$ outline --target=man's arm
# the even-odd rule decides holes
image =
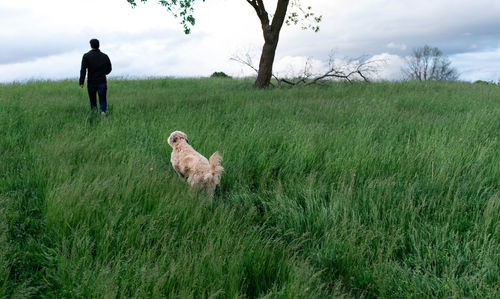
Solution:
[[[107,62],[106,71],[106,75],[107,75],[112,71],[112,67],[111,62],[108,56],[106,54]]]
[[[85,79],[87,68],[87,61],[85,55],[84,55],[82,59],[80,74],[79,84],[81,88],[82,87],[83,87]]]

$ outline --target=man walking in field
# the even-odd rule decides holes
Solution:
[[[107,83],[106,76],[111,72],[112,68],[110,60],[108,56],[99,50],[99,41],[93,38],[90,42],[91,50],[83,55],[80,73],[79,85],[83,89],[87,68],[88,72],[87,86],[90,103],[92,110],[97,109],[97,99],[96,95],[98,94],[101,113],[102,116],[106,116],[107,110],[107,101],[106,97],[107,89]]]

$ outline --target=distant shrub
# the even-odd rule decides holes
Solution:
[[[229,78],[230,80],[231,76],[228,75],[223,72],[215,72],[209,77],[214,78]]]
[[[474,84],[478,84],[489,85],[495,85],[495,83],[494,82],[490,82],[482,80],[478,80],[474,81]]]

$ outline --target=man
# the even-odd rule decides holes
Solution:
[[[96,94],[98,94],[101,113],[102,116],[106,116],[107,110],[107,101],[106,97],[107,89],[107,85],[106,76],[111,72],[112,68],[110,60],[108,56],[99,50],[99,41],[93,38],[90,42],[91,50],[83,55],[80,73],[79,85],[83,89],[87,68],[88,70],[88,76],[87,85],[91,108],[92,110],[97,109],[97,103]]]

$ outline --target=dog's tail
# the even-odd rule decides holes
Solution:
[[[212,177],[212,183],[215,185],[219,184],[220,181],[220,177],[224,169],[220,164],[222,160],[221,156],[217,151],[210,156],[209,161]]]

